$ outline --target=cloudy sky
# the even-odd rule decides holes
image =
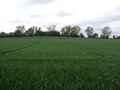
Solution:
[[[18,25],[25,25],[26,27],[27,28],[33,26],[37,26],[42,28],[43,30],[50,25],[56,25],[59,32],[60,28],[66,25],[78,25],[82,28],[82,32],[84,32],[85,28],[88,26],[93,26],[96,33],[100,33],[102,28],[105,26],[109,26],[111,28],[112,32],[112,34],[119,35],[120,35],[120,0],[0,0],[0,31],[9,32],[15,31],[15,27]]]

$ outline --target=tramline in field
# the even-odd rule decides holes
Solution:
[[[43,90],[89,90],[118,90],[120,87],[120,58],[119,52],[120,54],[120,47],[119,49],[120,44],[119,40],[107,39],[83,39],[79,38],[59,37],[23,37],[21,38],[0,38],[0,88],[1,90],[14,89],[27,89],[38,90],[36,89]]]

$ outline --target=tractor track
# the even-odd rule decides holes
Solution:
[[[70,41],[66,40],[67,43],[76,48],[80,50],[84,50],[84,51],[92,53],[98,56],[102,56],[104,55],[97,52],[87,48],[81,46],[76,43],[72,43],[72,41]]]
[[[35,41],[37,42],[33,42],[31,43],[26,45],[26,44],[18,47],[16,48],[9,49],[1,51],[0,52],[0,56],[4,56],[6,54],[16,51],[27,48],[31,47],[41,42],[42,41]]]

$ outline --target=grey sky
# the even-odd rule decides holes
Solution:
[[[105,26],[109,26],[113,32],[111,33],[113,34],[120,35],[120,30],[119,32],[120,24],[120,4],[120,0],[1,0],[0,3],[0,13],[1,11],[0,18],[1,22],[0,23],[0,31],[10,32],[14,31],[16,26],[19,25],[25,25],[26,27],[27,28],[34,25],[35,26],[37,26],[43,28],[43,30],[47,30],[45,28],[53,24],[57,25],[57,30],[61,30],[59,29],[66,25],[78,25],[82,28],[82,32],[84,32],[85,28],[88,26],[93,26],[96,32],[100,33],[101,32],[100,30]]]
[[[47,17],[47,15],[43,14],[45,15],[29,15],[29,18],[40,18]]]
[[[24,0],[24,2],[27,6],[28,5],[41,4],[48,4],[52,2],[56,1],[58,0]]]
[[[72,15],[72,13],[68,13],[63,11],[64,12],[59,12],[59,13],[55,15],[59,17],[63,17],[67,16]]]

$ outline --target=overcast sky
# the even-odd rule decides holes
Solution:
[[[50,25],[55,25],[57,26],[57,30],[60,30],[60,28],[66,25],[79,25],[82,29],[83,32],[87,26],[93,26],[96,33],[100,33],[102,28],[105,26],[109,26],[111,28],[112,32],[112,34],[119,35],[120,35],[120,0],[0,0],[0,31],[9,32],[15,31],[15,27],[18,25],[25,25],[26,27],[27,28],[32,26],[36,26],[40,27],[44,29]]]

